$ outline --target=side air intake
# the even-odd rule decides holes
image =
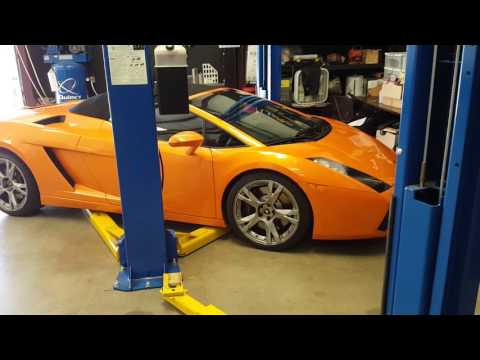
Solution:
[[[61,163],[58,159],[53,150],[54,149],[48,148],[44,148],[48,156],[54,165],[57,169],[62,175],[72,188],[76,185],[73,179],[67,172]]]
[[[65,116],[61,115],[57,116],[42,119],[35,122],[36,124],[45,125],[49,125],[59,123],[63,123],[65,120]]]

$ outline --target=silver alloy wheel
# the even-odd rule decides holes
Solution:
[[[300,213],[297,201],[291,192],[281,184],[273,180],[255,180],[243,186],[235,195],[233,205],[234,220],[243,234],[252,241],[265,246],[269,246],[281,244],[287,241],[294,235],[298,228],[300,219]]]
[[[22,209],[27,201],[28,191],[25,178],[21,170],[16,164],[9,160],[4,158],[0,158],[0,208],[7,211],[16,211]]]

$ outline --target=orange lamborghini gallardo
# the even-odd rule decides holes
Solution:
[[[190,96],[190,113],[183,115],[162,115],[157,112],[156,118],[159,149],[165,174],[163,192],[165,216],[167,220],[221,227],[229,226],[238,236],[260,248],[278,250],[293,246],[303,239],[362,239],[384,236],[394,177],[395,157],[393,151],[368,135],[336,120],[304,114],[280,104],[238,90],[222,88]],[[14,118],[0,122],[0,209],[11,215],[23,216],[35,214],[43,205],[87,209],[121,214],[121,207],[112,129],[107,95],[100,95],[83,101],[26,110]]]

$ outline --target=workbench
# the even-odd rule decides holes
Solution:
[[[401,114],[401,109],[379,103],[379,98],[377,97],[372,97],[368,96],[366,97],[354,96],[350,95],[354,101],[356,101],[379,110],[385,111],[391,114],[400,116]]]

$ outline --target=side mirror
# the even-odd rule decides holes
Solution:
[[[187,152],[186,150],[187,155],[191,155],[195,152],[198,147],[202,145],[204,140],[203,136],[196,132],[192,131],[184,131],[178,133],[174,135],[169,138],[169,145],[173,147],[188,147]]]

